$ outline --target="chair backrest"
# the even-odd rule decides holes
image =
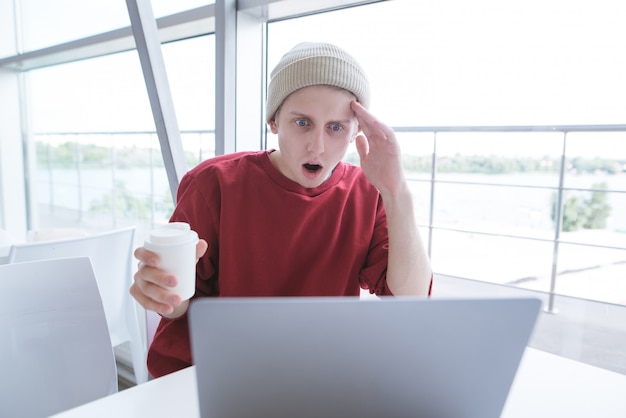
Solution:
[[[88,256],[91,260],[104,307],[112,343],[114,347],[128,341],[132,344],[133,366],[138,384],[147,380],[147,370],[145,366],[145,358],[147,350],[145,325],[141,324],[138,317],[138,306],[128,291],[132,283],[132,264],[135,228],[129,227],[103,233],[52,241],[45,241],[13,245],[9,251],[8,263],[18,263],[28,261],[69,257]]]
[[[6,264],[8,261],[8,253],[12,245],[16,243],[16,241],[10,232],[0,228],[0,264]]]
[[[27,242],[49,241],[70,238],[88,236],[87,232],[81,228],[43,228],[45,229],[31,230],[27,231]]]
[[[117,370],[101,299],[96,283],[92,265],[88,257],[79,257],[14,264],[0,265],[0,417],[42,417],[51,415],[117,392]]]
[[[135,228],[131,227],[83,237],[73,237],[59,240],[17,244],[13,245],[9,252],[8,263],[17,263],[38,260],[71,257],[88,256],[91,260],[104,307],[113,345],[117,345],[129,339],[126,321],[125,305],[130,297],[128,290],[131,285],[132,251]]]

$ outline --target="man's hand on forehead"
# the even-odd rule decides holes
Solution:
[[[401,151],[393,129],[381,122],[366,109],[357,102],[352,102],[351,106],[357,118],[362,134],[357,135],[356,144],[360,159],[361,168],[368,179],[383,195],[395,195],[401,188],[405,180],[402,164]]]

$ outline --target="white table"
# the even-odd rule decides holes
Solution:
[[[609,418],[626,418],[626,376],[533,349],[527,348],[501,418],[552,418],[557,417],[580,418],[596,417]],[[118,393],[57,415],[56,418],[113,417],[119,418],[154,417],[176,417],[197,418],[199,415],[195,368],[191,367],[164,377],[130,388]]]
[[[518,418],[539,417],[554,418],[558,417],[579,418],[587,417],[626,418],[626,375],[621,374],[534,349],[527,348],[502,414],[502,418]]]

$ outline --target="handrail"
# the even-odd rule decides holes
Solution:
[[[438,133],[443,132],[618,132],[622,131],[626,132],[626,124],[604,124],[602,125],[537,125],[491,126],[487,125],[465,126],[404,126],[392,127],[397,132],[434,132]]]
[[[554,233],[551,238],[544,238],[506,233],[450,228],[435,225],[433,214],[435,210],[434,205],[436,188],[436,184],[448,183],[500,187],[511,187],[549,189],[557,191],[557,207],[561,211],[564,203],[564,191],[572,190],[585,191],[595,191],[592,189],[566,186],[564,180],[563,164],[566,153],[566,146],[569,132],[626,132],[626,124],[614,124],[610,125],[579,125],[479,126],[412,126],[392,127],[396,132],[403,133],[428,132],[433,133],[432,158],[432,169],[428,178],[408,179],[410,181],[431,183],[429,217],[427,224],[420,225],[429,229],[427,248],[429,255],[432,255],[432,236],[434,230],[445,230],[522,239],[553,243],[553,266],[550,279],[551,283],[549,295],[549,301],[546,311],[555,312],[554,302],[558,255],[560,244],[567,244],[579,245],[610,250],[626,250],[626,246],[621,246],[574,242],[562,239],[560,232],[561,224],[555,221]],[[489,183],[442,179],[438,178],[439,173],[436,168],[438,133],[498,132],[506,133],[515,132],[554,132],[562,134],[561,166],[558,185],[530,185]],[[120,135],[156,135],[155,131],[122,131],[118,132],[78,132],[48,133],[38,132],[36,136]],[[181,130],[181,134],[214,134],[215,130]],[[604,192],[626,193],[626,190],[611,190],[604,190]],[[556,217],[560,218],[559,212]]]
[[[448,126],[392,126],[395,132],[400,133],[423,132],[439,133],[448,132],[460,133],[467,132],[565,132],[626,132],[626,124],[603,124],[599,125],[587,124],[585,125],[513,125],[509,126],[505,125],[470,125]],[[79,132],[36,132],[35,135],[73,135],[82,134],[86,135],[129,134],[156,134],[156,131],[81,131]],[[214,133],[215,129],[210,129],[202,130],[198,129],[196,130],[181,130],[181,133]]]

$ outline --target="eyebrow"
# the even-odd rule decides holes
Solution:
[[[291,111],[293,112],[289,112],[289,116],[293,117],[298,118],[312,119],[312,117],[306,114],[296,111]],[[335,123],[344,124],[344,125],[348,124],[353,120],[351,119],[334,119],[325,123]]]

